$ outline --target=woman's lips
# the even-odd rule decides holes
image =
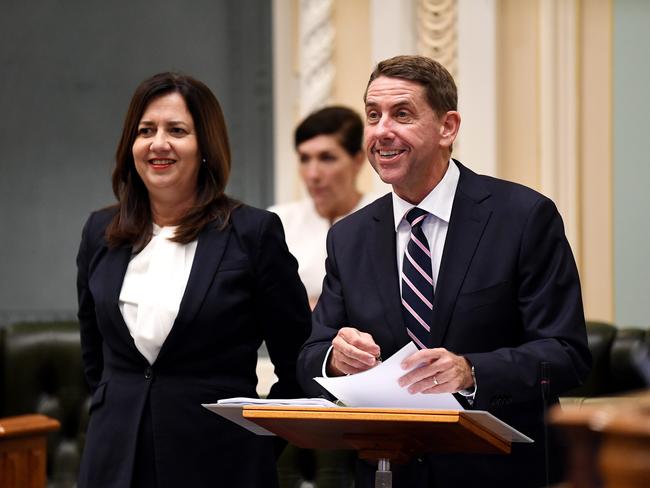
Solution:
[[[170,159],[152,159],[147,162],[156,169],[163,169],[168,167],[175,163],[177,161]]]

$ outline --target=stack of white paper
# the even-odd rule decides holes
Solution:
[[[324,398],[275,399],[266,399],[242,397],[234,397],[236,398],[221,399],[217,403],[209,404],[202,404],[202,406],[215,413],[259,435],[276,435],[242,416],[242,410],[245,405],[288,406],[329,407],[337,408],[336,404]]]
[[[266,399],[242,397],[236,397],[234,398],[222,399],[217,402],[218,405],[266,405],[297,406],[311,406],[336,407],[336,404],[324,398],[309,398],[287,399]]]
[[[329,378],[321,377],[313,378],[348,407],[356,407],[399,408],[418,409],[449,410],[465,410],[451,393],[429,394],[412,394],[398,384],[398,379],[408,372],[401,368],[402,360],[416,352],[417,348],[414,343],[410,342],[388,359],[372,369],[353,375]]]

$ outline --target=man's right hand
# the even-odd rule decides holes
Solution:
[[[371,335],[360,331],[351,327],[344,327],[339,330],[336,337],[332,340],[332,350],[328,359],[327,372],[329,376],[341,376],[347,374],[355,374],[369,369],[377,365],[380,360],[380,347],[376,344]]]

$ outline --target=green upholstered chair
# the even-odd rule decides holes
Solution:
[[[88,391],[83,376],[81,361],[79,326],[77,322],[35,322],[10,324],[0,329],[0,417],[32,413],[40,413],[56,419],[61,423],[61,430],[48,435],[48,488],[67,488],[75,485],[87,420],[87,407]]]
[[[609,375],[607,379],[606,389],[605,393],[614,394],[623,393],[642,389],[647,386],[639,367],[635,360],[635,351],[643,346],[648,334],[646,330],[639,328],[620,328],[617,333],[612,345],[610,356]]]
[[[610,353],[617,331],[615,326],[605,322],[589,321],[586,323],[588,344],[593,360],[591,371],[583,385],[564,394],[565,397],[594,397],[605,393],[607,389],[607,382],[609,378]]]

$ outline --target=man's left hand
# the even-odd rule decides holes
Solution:
[[[471,372],[471,366],[467,359],[442,348],[420,350],[403,360],[401,364],[402,368],[410,371],[398,379],[401,387],[408,387],[408,391],[413,394],[418,393],[453,393],[474,387],[474,382]]]

